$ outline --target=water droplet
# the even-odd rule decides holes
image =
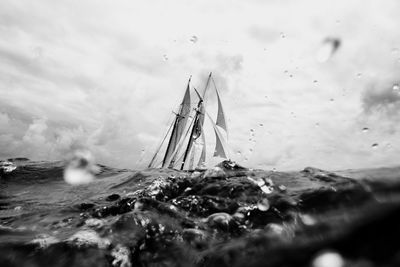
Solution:
[[[250,132],[254,132],[254,129],[250,129]]]
[[[393,89],[394,91],[398,91],[400,88],[399,84],[397,83],[393,85]]]
[[[345,264],[343,257],[338,253],[330,251],[327,251],[321,254],[316,257],[315,258],[312,263],[312,267],[343,267]]]
[[[364,127],[362,130],[362,132],[366,133],[367,131],[368,133],[369,129],[368,127]]]
[[[371,147],[374,149],[377,149],[379,145],[378,143],[374,143],[374,145],[373,143]]]
[[[310,215],[304,214],[300,216],[302,220],[302,221],[304,224],[309,226],[314,225],[316,224],[316,220]]]
[[[289,77],[292,78],[293,76],[294,75],[290,74]]]
[[[285,38],[286,37],[284,33],[282,32],[280,32],[280,36],[281,38]]]
[[[288,73],[288,70],[285,70],[284,72],[285,74]]]
[[[317,53],[317,61],[321,63],[328,61],[338,49],[341,43],[340,39],[330,37],[323,40],[322,44]]]
[[[198,37],[194,35],[190,38],[190,40],[192,43],[196,43],[198,41]]]
[[[286,186],[282,185],[279,185],[278,188],[280,191],[286,191],[287,190]]]
[[[318,81],[317,80],[313,80],[313,83],[317,83]]]
[[[335,99],[331,98],[330,101],[333,102],[334,100]]]
[[[267,211],[270,207],[270,206],[269,202],[267,198],[265,198],[263,199],[257,203],[257,206],[259,210],[263,211]]]
[[[248,150],[251,152],[253,152],[253,149],[251,148]]]
[[[362,75],[362,73],[357,73],[357,77],[360,78]]]
[[[273,167],[272,172],[276,172],[276,168],[274,168]]]
[[[262,127],[263,127],[263,123],[260,123],[259,126]]]
[[[163,60],[166,61],[168,61],[168,57],[165,53],[163,56]]]
[[[241,157],[242,153],[241,151],[237,151],[236,153],[239,157],[240,155]]]

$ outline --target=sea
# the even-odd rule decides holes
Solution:
[[[48,162],[19,158],[2,161],[17,168],[0,172],[0,266],[69,266],[118,266],[122,267],[147,266],[298,266],[326,267],[400,266],[400,167],[384,167],[375,169],[328,171],[306,166],[303,170],[289,172],[246,168],[235,162],[224,161],[214,167],[189,171],[156,168],[139,170],[119,169],[80,160],[73,162],[62,161]]]

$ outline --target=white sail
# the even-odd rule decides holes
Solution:
[[[162,168],[174,168],[178,163],[181,169],[192,169],[196,167],[204,167],[206,159],[206,146],[204,129],[205,105],[204,97],[211,81],[214,83],[215,91],[217,95],[218,107],[217,119],[214,122],[208,114],[214,130],[216,138],[216,145],[213,155],[217,157],[229,158],[226,142],[228,133],[226,120],[218,90],[217,89],[210,73],[202,97],[194,87],[194,89],[199,99],[194,115],[190,118],[191,107],[190,100],[190,78],[189,80],[182,103],[173,123],[168,131],[166,136],[163,141],[169,136],[169,141],[164,154],[161,164]],[[155,166],[156,157],[161,148],[162,142],[148,166]]]
[[[188,169],[190,170],[193,169],[194,161],[195,157],[195,153],[196,149],[195,150],[196,145],[195,145],[191,152],[191,156],[190,156]]]
[[[171,135],[163,161],[162,167],[167,167],[169,164],[174,152],[180,141],[187,122],[188,118],[191,108],[190,93],[190,89],[189,85],[191,80],[189,79],[184,97],[180,106],[179,112],[176,116],[173,129]]]
[[[186,130],[186,133],[182,137],[172,154],[171,157],[169,164],[169,168],[174,168],[176,163],[178,162],[179,164],[182,162],[179,162],[180,157],[178,157],[179,152],[180,153],[182,154],[185,152],[181,153],[183,145],[187,139],[188,136],[194,122],[193,117]],[[181,155],[182,157],[184,156],[182,155]]]
[[[206,147],[204,131],[203,130],[201,135],[202,137],[202,150],[199,161],[197,165],[197,167],[201,168],[202,167],[205,165],[206,157]]]
[[[218,110],[216,124],[217,125],[223,129],[224,129],[227,134],[228,134],[227,126],[225,116],[222,105],[221,101],[217,88],[215,87],[216,92],[218,101]]]
[[[209,114],[207,112],[207,115],[209,118],[213,127],[215,133],[216,139],[216,145],[213,156],[218,156],[224,158],[228,158],[227,153],[226,145],[222,136],[217,126],[213,121]]]

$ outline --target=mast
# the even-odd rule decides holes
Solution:
[[[176,147],[175,150],[172,155],[168,168],[174,168],[174,166],[178,156],[178,154],[182,147],[186,138],[187,137],[192,126],[194,122],[194,120],[192,120],[185,134],[181,139],[179,143]],[[182,157],[182,156],[183,155],[179,156]]]
[[[201,110],[202,108],[203,99],[201,98],[198,103],[197,109],[196,110],[196,114],[194,119],[194,123],[192,129],[188,143],[184,156],[181,166],[181,170],[183,170],[186,160],[192,146],[194,140],[194,136],[199,127],[202,127],[202,125],[200,125],[200,118],[199,114],[201,114],[200,108]],[[198,137],[197,135],[196,139]]]
[[[177,146],[182,135],[183,130],[185,127],[187,120],[188,115],[190,111],[190,93],[189,88],[191,79],[190,75],[184,97],[180,106],[179,112],[176,115],[172,131],[164,157],[162,162],[162,166],[163,168],[167,165],[169,160],[170,160],[172,155],[175,150],[176,146]]]
[[[210,72],[206,84],[203,94],[202,98],[199,93],[195,90],[199,98],[199,101],[197,106],[196,113],[193,126],[188,143],[184,156],[181,166],[181,170],[183,170],[188,155],[192,147],[193,141],[198,138],[202,133],[203,135],[202,131],[204,120],[204,109],[203,100],[206,94],[207,89],[211,80],[212,72]]]

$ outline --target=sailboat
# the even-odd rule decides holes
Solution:
[[[157,149],[148,166],[150,168],[158,168],[156,167],[185,170],[191,170],[205,168],[207,155],[204,126],[206,116],[210,120],[216,140],[213,156],[228,159],[229,155],[226,141],[228,134],[226,121],[219,93],[211,73],[210,73],[207,79],[205,87],[201,95],[196,88],[193,88],[197,100],[193,104],[191,98],[191,77],[189,78],[183,98],[180,104],[178,112],[175,113],[174,119]],[[207,90],[211,87],[211,83],[213,85],[217,98],[218,109],[216,121],[213,120],[206,110],[205,99]],[[168,140],[164,154],[160,153],[165,145],[165,140]],[[225,131],[225,139],[221,131]]]

